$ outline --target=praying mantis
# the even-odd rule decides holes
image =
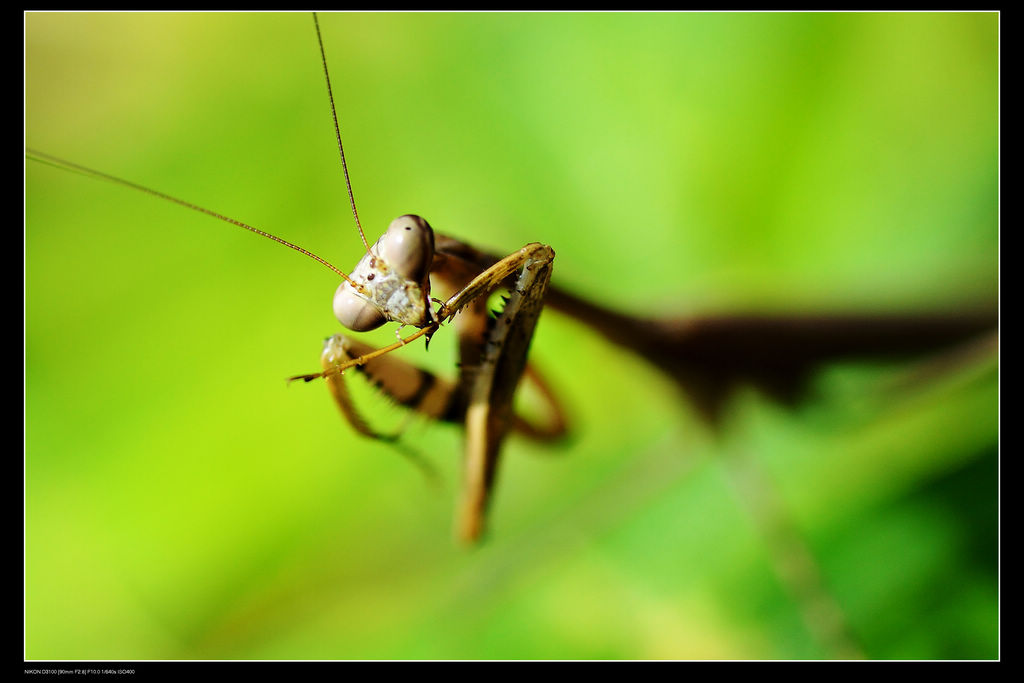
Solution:
[[[186,200],[29,148],[27,159],[121,185],[235,225],[294,250],[328,267],[343,279],[334,297],[334,316],[350,331],[365,332],[395,321],[403,328],[408,325],[420,330],[379,351],[336,334],[326,341],[322,357],[324,371],[290,378],[306,380],[325,379],[343,415],[363,435],[384,438],[369,429],[353,408],[341,375],[348,368],[360,368],[391,397],[410,396],[402,402],[435,418],[445,418],[465,424],[467,446],[464,491],[457,522],[458,536],[470,544],[480,538],[502,442],[511,425],[524,422],[513,418],[512,397],[526,366],[526,357],[548,286],[554,253],[550,247],[535,242],[484,268],[477,267],[472,248],[442,235],[437,240],[429,223],[417,215],[404,215],[396,218],[372,248],[367,241],[358,214],[345,157],[319,21],[315,12],[313,17],[339,154],[356,229],[366,252],[349,275],[313,253],[265,231]],[[424,335],[428,340],[440,327],[465,310],[460,327],[461,380],[445,388],[429,373],[416,372],[400,362],[375,360]],[[509,286],[504,308],[488,324],[487,297],[503,286]],[[444,279],[455,292],[446,302],[431,298],[431,276]],[[433,301],[441,305],[435,312],[431,307]]]
[[[693,320],[680,324],[673,320],[653,321],[625,315],[555,288],[547,303],[584,321],[616,343],[639,353],[674,378],[708,418],[715,421],[733,385],[747,381],[784,397],[796,395],[811,370],[824,360],[845,355],[856,356],[864,343],[878,345],[877,353],[914,352],[944,345],[991,325],[988,313],[966,319],[937,316],[910,320],[874,320],[872,316],[841,317],[826,321],[820,317],[798,316],[789,320],[734,317],[708,320],[692,335]],[[447,267],[462,271],[452,279],[450,291],[466,291],[455,306],[440,317],[430,309],[429,297],[420,296],[419,309],[410,323],[428,338],[440,322],[450,320],[467,304],[479,297],[472,318],[465,316],[467,329],[475,327],[479,336],[485,296],[504,279],[530,259],[523,251],[499,268],[501,276],[487,280],[487,286],[471,285],[472,277],[494,267],[500,260],[451,238],[442,236],[437,269],[443,278]],[[460,535],[470,541],[483,532],[484,480],[494,476],[490,469],[477,466],[476,475],[474,512],[463,512]],[[720,339],[732,339],[749,335],[764,337],[772,362],[743,369],[749,352],[742,348],[723,348]],[[351,409],[336,371],[325,366],[325,377],[347,418],[366,434],[372,433]],[[368,329],[369,325],[356,319],[361,311],[342,312],[344,290],[353,288],[350,280],[340,286],[334,312],[351,329]],[[365,344],[355,356],[342,348],[341,338],[332,339],[326,352],[334,360],[340,355],[355,358],[371,351]],[[841,339],[842,343],[817,350],[820,359],[806,353],[805,344],[823,338]],[[553,398],[550,403],[556,415],[553,435],[564,433],[564,421]],[[391,396],[409,392],[408,387],[391,386],[378,378]],[[546,274],[531,298],[541,301],[547,289]],[[472,367],[473,363],[467,359],[480,351],[461,349],[463,366]],[[422,280],[431,267],[427,261],[413,279]],[[524,358],[532,331],[532,322],[520,352]],[[380,318],[402,322],[399,310]],[[851,340],[851,330],[861,330],[866,340]],[[554,253],[545,247],[544,266],[549,266]],[[356,223],[366,251],[370,252],[356,214]],[[787,360],[784,349],[794,349],[796,356]],[[520,370],[508,381],[514,389]],[[391,351],[401,344],[387,346]],[[452,299],[441,308],[448,309]]]
[[[573,253],[571,241],[555,237],[549,238],[545,235],[539,235],[539,238],[550,244],[557,250],[559,255],[558,276],[556,276],[556,285],[559,280],[576,283],[577,289],[587,291],[589,300],[602,300],[617,309],[621,310],[631,301],[630,297],[636,294],[636,279],[618,275],[608,276],[607,271],[601,276],[596,275],[604,265],[609,268],[613,265],[620,265],[609,257],[615,255],[604,252],[599,258],[593,256],[594,260],[588,263],[586,254],[579,255]],[[397,211],[373,211],[373,215],[382,215],[388,217],[398,215],[401,211],[413,210],[427,217],[436,225],[443,225],[474,243],[478,242],[484,244],[501,244],[507,249],[527,242],[534,238],[526,234],[521,237],[517,232],[510,237],[497,237],[492,234],[483,233],[483,236],[477,237],[478,230],[484,231],[491,229],[484,225],[488,221],[483,219],[479,220],[479,224],[456,221],[449,218],[437,218],[441,213],[437,211],[431,206],[426,206],[421,204],[413,198],[409,203],[408,209],[404,206]],[[296,367],[294,358],[311,358],[309,346],[309,341],[314,338],[311,334],[321,335],[329,330],[326,318],[329,311],[321,298],[309,305],[311,310],[315,308],[322,309],[325,321],[317,325],[317,329],[313,330],[309,333],[296,335],[294,328],[295,319],[302,316],[299,308],[308,305],[304,303],[289,304],[297,307],[290,318],[292,329],[288,330],[289,336],[298,336],[303,338],[294,343],[300,348],[296,351],[289,353],[287,361],[282,364],[279,360],[273,360],[274,365],[264,370],[263,382],[271,382],[277,378],[287,376],[306,369],[300,365]],[[85,161],[100,168],[123,174],[133,179],[138,177],[132,174],[132,167],[130,158],[126,169],[119,164],[111,165],[100,159],[94,161],[95,157],[89,155],[81,156],[76,152],[66,153],[63,145],[54,146],[51,142],[38,143],[44,149],[55,151],[60,151],[62,155],[77,160]],[[260,268],[267,267],[266,281],[284,282],[287,284],[277,284],[275,288],[288,288],[293,294],[293,300],[297,300],[300,296],[294,296],[304,292],[308,293],[308,286],[296,287],[288,280],[294,280],[296,276],[290,273],[284,277],[276,276],[275,266],[268,265],[274,260],[281,257],[274,250],[264,248],[269,254],[264,261],[259,257]],[[292,415],[287,418],[287,423],[293,431],[302,431],[300,426],[317,420],[315,409],[311,408],[309,413],[305,415]],[[320,119],[324,119],[325,107],[323,103],[322,83],[315,82],[315,93],[316,99],[308,108]],[[249,255],[241,256],[233,256],[234,252],[220,245],[219,240],[228,238],[215,237],[215,246],[209,247],[210,251],[215,254],[219,253],[232,255],[222,258],[224,262],[247,259]],[[235,351],[241,347],[238,343],[213,336],[205,341],[209,348],[230,348]],[[359,151],[359,144],[368,144],[364,142],[360,142],[359,137],[350,135],[345,142],[350,147],[354,144],[356,148],[355,153],[350,149],[350,155],[362,160],[371,155]],[[251,353],[246,353],[245,366],[251,367],[257,363],[257,357],[261,363],[265,346],[256,346]],[[145,209],[134,209],[147,222],[143,223],[139,221],[133,222],[128,222],[134,230],[150,231],[149,216]],[[295,32],[295,40],[310,42],[308,21],[301,19],[295,23],[302,27]],[[333,248],[334,242],[342,241],[356,243],[355,238],[346,231],[342,239],[337,238],[340,229],[336,226],[332,226],[329,232],[331,236],[332,246],[327,249]],[[344,197],[339,192],[332,203],[332,208],[335,216],[344,215]],[[207,329],[207,335],[216,335],[215,325],[205,325],[208,319],[213,318],[213,314],[206,312],[201,312],[199,318]],[[668,280],[664,285],[665,290],[683,291],[686,283],[679,280],[672,281]],[[445,175],[443,167],[438,174],[436,180],[428,175],[426,180],[420,181],[426,185],[433,187],[441,183],[440,179]],[[181,218],[175,218],[167,228],[154,228],[152,234],[158,235],[176,229],[176,222]],[[221,377],[216,369],[211,368],[205,372],[200,371],[187,373],[203,377]],[[186,334],[191,330],[186,330],[179,322],[174,329],[163,330],[171,337],[176,334]],[[147,175],[147,182],[161,189],[171,189],[177,187],[176,185],[167,186],[162,180],[149,180]],[[242,377],[242,367],[233,367],[233,369],[226,369],[222,372],[229,376]],[[328,409],[335,410],[328,402],[323,401],[324,397],[320,391],[308,392],[318,402],[328,403]],[[252,321],[257,320],[260,313],[258,310],[248,310],[243,316]],[[360,170],[356,177],[356,181],[359,187],[364,187],[366,183],[364,171]],[[239,167],[246,168],[257,160],[243,159],[234,161]],[[307,398],[303,396],[299,396],[299,392],[292,391],[288,396],[291,401],[293,394],[300,397],[294,399],[305,407]],[[219,263],[202,262],[207,265],[201,267],[208,272],[221,267]],[[124,369],[132,376],[140,365],[126,364]],[[333,173],[332,182],[336,184],[337,177],[336,160],[327,172]],[[98,137],[108,144],[114,139],[109,131]],[[268,227],[282,225],[277,221],[266,221],[261,219],[259,225],[264,225]],[[379,341],[377,345],[383,345],[395,340],[389,330],[384,341]],[[199,243],[205,238],[206,234],[216,232],[212,230],[202,232],[201,236],[192,238],[194,242]],[[502,178],[503,167],[500,163],[495,165],[495,172],[498,178]],[[669,270],[661,266],[657,279],[662,281],[661,275],[665,273],[674,273],[674,270]],[[565,223],[564,216],[550,219],[552,223]],[[399,354],[406,354],[413,353],[414,349],[403,349],[394,353]],[[348,261],[342,264],[350,266],[358,257],[358,253]],[[382,173],[379,175],[373,174],[370,178],[388,178],[388,174]],[[619,357],[616,363],[629,365],[630,361]],[[190,198],[195,195],[186,190],[178,192]],[[436,351],[432,349],[431,353],[439,356],[444,353],[440,348]],[[121,202],[120,194],[117,200],[106,199],[107,203]],[[247,388],[256,383],[244,378]],[[204,249],[198,248],[194,251],[199,252],[199,258],[202,259]],[[97,228],[95,232],[87,232],[86,234],[102,236]],[[216,207],[220,206],[219,199],[214,199],[211,203]],[[650,221],[646,220],[642,224],[658,224],[657,220]],[[243,207],[241,215],[245,216],[244,202],[235,204]],[[533,202],[538,207],[545,205],[545,201]],[[146,92],[143,97],[139,97],[140,101],[144,101],[150,95]],[[262,399],[259,403],[261,409],[268,404]],[[130,263],[127,265],[137,267],[142,264],[140,259],[140,263]],[[620,231],[624,223],[616,222],[616,226]],[[631,262],[628,254],[622,259],[627,263]],[[313,247],[319,253],[325,250],[321,247]],[[615,284],[602,285],[602,279]],[[238,293],[237,298],[245,298],[247,294]],[[434,343],[441,344],[441,336],[438,336]],[[635,390],[639,393],[646,390],[638,386]],[[347,111],[343,115],[343,119],[348,120],[349,115]],[[216,310],[230,307],[225,305],[219,305]],[[226,168],[231,165],[226,159],[223,164]],[[634,365],[631,370],[634,374],[639,372]],[[594,272],[595,275],[580,275],[581,272],[585,273]],[[317,139],[326,139],[325,135],[319,135]],[[152,362],[160,362],[161,358],[154,358]],[[679,225],[676,230],[683,231],[683,226]],[[263,282],[253,286],[265,287]],[[237,210],[231,210],[232,215],[238,214]],[[128,133],[128,139],[132,140],[132,133]],[[641,240],[635,239],[624,241],[635,242]],[[331,289],[338,283],[331,282]],[[397,164],[396,168],[402,168],[402,164]],[[332,421],[331,426],[336,428],[336,424]],[[32,174],[37,175],[37,171],[33,169]],[[606,238],[608,234],[603,234],[601,238]],[[304,108],[296,105],[294,109]],[[534,226],[538,225],[537,221],[533,221]],[[196,277],[196,281],[201,280],[200,276]],[[417,173],[418,177],[423,177],[421,173]],[[282,186],[286,184],[282,182],[277,184]],[[523,219],[523,225],[529,222]],[[600,241],[596,235],[594,241]],[[195,254],[190,254],[188,258],[192,258]],[[257,294],[252,294],[253,298],[257,298]],[[135,207],[134,200],[129,200]],[[67,370],[74,372],[74,367]],[[353,98],[358,102],[360,97]],[[176,116],[184,116],[179,112]],[[80,191],[72,189],[72,193]],[[716,385],[713,380],[709,384]],[[293,191],[286,188],[285,192]],[[239,186],[246,184],[238,182]],[[553,353],[548,348],[547,353]],[[624,394],[619,393],[619,399]],[[30,138],[35,145],[34,138]],[[246,192],[252,194],[251,189]],[[487,216],[481,212],[480,216]],[[608,137],[615,138],[614,134]],[[325,271],[324,278],[328,277]],[[274,387],[279,390],[279,385]],[[89,115],[87,109],[85,115]],[[653,251],[658,252],[657,247]],[[620,291],[627,294],[619,294]],[[214,183],[210,182],[211,188]],[[229,203],[234,200],[228,199]],[[657,292],[653,296],[658,296]],[[281,402],[277,400],[275,404]],[[306,57],[311,56],[307,53]],[[364,212],[368,209],[363,208]],[[567,254],[571,255],[568,259]],[[84,188],[81,192],[85,192]]]

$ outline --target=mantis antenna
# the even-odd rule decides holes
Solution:
[[[210,216],[250,231],[299,252],[320,263],[339,275],[361,294],[368,294],[364,285],[355,281],[344,272],[323,258],[301,247],[260,229],[206,208],[153,189],[118,177],[67,161],[40,151],[26,148],[26,158],[49,165],[128,187]],[[313,15],[329,99],[336,139],[341,160],[350,203],[358,232],[367,254],[371,252],[359,219],[342,143],[323,42],[316,12]]]
[[[359,291],[363,291],[366,287],[356,282],[340,269],[321,257],[305,249],[267,232],[209,209],[130,181],[58,158],[40,151],[26,148],[26,157],[35,161],[73,172],[121,185],[166,200],[237,226],[269,239],[301,253],[325,266],[343,278]]]
[[[370,254],[370,249],[360,222],[355,202],[341,137],[340,131],[327,63],[326,55],[319,24],[317,13],[313,11],[313,18],[317,36],[328,95],[338,149],[343,169],[346,186],[354,219],[362,242],[367,253]]]

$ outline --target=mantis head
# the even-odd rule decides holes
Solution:
[[[403,215],[392,221],[386,231],[359,261],[348,280],[343,281],[336,291],[333,302],[334,313],[341,324],[352,331],[369,331],[391,321],[423,328],[435,323],[436,319],[430,305],[430,289],[429,274],[434,255],[434,232],[425,219],[416,215]]]

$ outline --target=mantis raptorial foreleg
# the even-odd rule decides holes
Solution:
[[[465,541],[474,541],[483,532],[486,509],[493,483],[501,444],[511,424],[513,395],[524,370],[530,343],[542,308],[550,277],[554,253],[548,246],[530,251],[504,309],[500,313],[485,345],[480,363],[474,372],[466,418],[466,450],[463,492],[456,522],[458,536]],[[497,280],[482,280],[493,285],[505,279],[493,268],[484,272]]]

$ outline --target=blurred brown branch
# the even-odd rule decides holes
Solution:
[[[826,364],[850,360],[880,361],[918,358],[997,333],[998,315],[995,305],[987,304],[948,312],[748,314],[701,315],[682,318],[641,318],[613,310],[551,285],[545,303],[585,323],[611,341],[639,355],[671,378],[711,424],[718,424],[728,399],[739,386],[753,386],[775,400],[791,406],[803,397],[812,376]],[[437,234],[437,251],[486,269],[499,259],[453,238]],[[947,362],[964,362],[966,354],[947,354]]]
[[[997,331],[998,316],[994,309],[979,308],[945,313],[855,313],[708,315],[674,319],[638,318],[613,311],[553,287],[547,301],[551,306],[581,320],[613,342],[636,353],[670,376],[709,422],[717,423],[728,398],[741,385],[752,385],[775,400],[790,405],[800,401],[813,374],[829,363],[850,360],[870,361],[911,359],[946,350]]]

